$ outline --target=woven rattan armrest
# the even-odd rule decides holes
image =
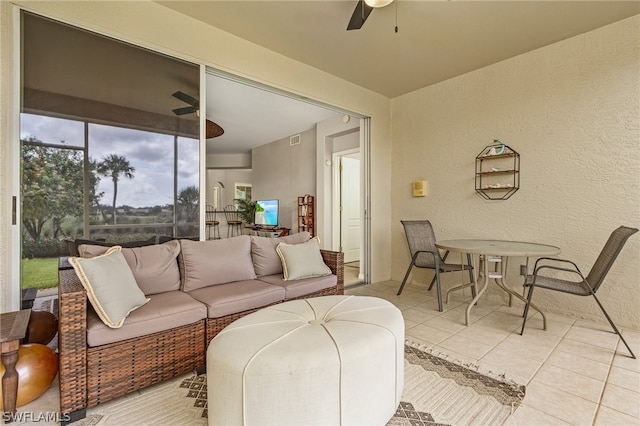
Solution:
[[[321,249],[321,254],[323,258],[324,263],[329,267],[333,274],[337,276],[337,294],[344,294],[344,253],[335,251],[325,250]]]
[[[87,348],[86,337],[87,315],[87,298],[86,293],[73,269],[60,269],[58,273],[59,279],[59,327],[58,340],[59,362],[59,380],[61,412],[66,414],[86,409],[87,393]]]

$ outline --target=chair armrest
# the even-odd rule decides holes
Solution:
[[[534,267],[534,273],[525,280],[524,286],[535,286],[538,279],[538,277],[545,278],[549,278],[539,272],[546,270],[557,271],[563,273],[567,273],[571,275],[577,275],[580,279],[577,281],[571,281],[567,279],[555,278],[559,282],[563,282],[567,285],[578,286],[585,284],[586,280],[576,264],[570,260],[544,257],[537,260]],[[544,263],[539,265],[540,261],[551,263],[550,264]],[[572,268],[563,265],[571,264]]]
[[[440,253],[437,251],[421,250],[417,250],[414,254],[412,258],[412,262],[415,264],[415,262],[420,254],[424,253],[432,255],[437,266],[438,262],[439,264],[440,257]],[[448,256],[448,251],[447,254]]]
[[[337,284],[338,290],[342,295],[344,287],[344,253],[340,252],[322,249],[320,250],[324,263],[329,267],[333,274],[337,276]]]
[[[545,267],[552,268],[550,269],[561,268],[559,267],[555,267],[551,265],[542,265],[538,266],[538,265],[541,261],[544,262],[549,262],[568,263],[572,265],[575,269],[568,272],[574,272],[576,271],[581,274],[578,267],[575,263],[571,261],[566,259],[562,259],[547,257],[542,257],[537,259],[534,265],[534,272],[540,268]]]
[[[87,326],[87,297],[86,292],[76,274],[74,269],[66,269],[62,259],[58,273],[59,281],[58,289],[59,295],[58,349],[59,365],[60,409],[62,413],[70,413],[85,408],[87,403],[87,344],[86,340]]]

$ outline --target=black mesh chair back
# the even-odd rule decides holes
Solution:
[[[435,269],[436,265],[436,257],[439,263],[445,263],[435,245],[436,239],[431,222],[427,220],[417,220],[409,221],[403,220],[401,222],[404,228],[407,241],[412,259],[418,253],[413,265],[418,267]]]
[[[614,331],[620,338],[634,359],[635,355],[595,294],[603,283],[607,274],[630,236],[636,233],[638,229],[624,226],[620,226],[611,234],[596,260],[586,279],[576,264],[569,260],[543,257],[536,261],[533,275],[527,277],[524,286],[529,288],[526,305],[524,310],[522,328],[520,334],[523,334],[532,297],[533,291],[535,287],[581,296],[592,296],[608,321]],[[562,279],[558,275],[562,273]]]
[[[586,278],[587,283],[590,285],[594,293],[597,291],[622,249],[629,237],[638,231],[638,229],[624,226],[620,226],[611,234],[589,273]]]
[[[437,287],[438,308],[441,313],[443,310],[441,285],[440,282],[440,273],[468,270],[470,280],[469,285],[473,284],[473,269],[470,255],[467,255],[467,265],[445,263],[448,253],[442,256],[436,246],[436,239],[434,231],[430,221],[426,220],[401,220],[411,255],[411,261],[397,294],[400,296],[412,269],[415,266],[420,268],[433,269],[435,273],[428,288],[429,292],[435,283]],[[475,285],[471,285],[473,297],[476,295],[476,290]],[[466,284],[457,288],[464,288]]]

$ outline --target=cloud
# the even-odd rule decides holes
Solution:
[[[22,113],[20,117],[21,124],[20,129],[20,139],[26,139],[30,137],[34,137],[45,143],[52,144],[58,144],[63,140],[67,145],[80,147],[84,146],[84,123],[82,122]]]
[[[121,177],[118,182],[117,206],[126,205],[134,207],[148,207],[158,205],[173,204],[174,184],[174,136],[97,124],[89,124],[89,157],[99,162],[108,155],[113,154],[125,157],[135,170],[133,179]],[[46,143],[57,143],[64,140],[75,146],[84,146],[84,123],[75,121],[35,115],[23,114],[21,126],[21,138],[32,136]],[[199,141],[178,137],[178,190],[191,186],[199,186]],[[113,183],[110,177],[101,177],[97,192],[104,192],[100,204],[111,205],[113,194]]]

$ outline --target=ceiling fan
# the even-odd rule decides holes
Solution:
[[[175,92],[171,95],[190,105],[189,106],[173,109],[173,112],[177,115],[183,115],[187,114],[194,113],[199,116],[199,100],[195,98],[180,91]],[[224,131],[219,125],[210,120],[206,119],[206,138],[208,139],[217,137],[222,135]]]
[[[348,25],[347,30],[353,30],[360,29],[363,25],[366,20],[369,16],[373,9],[378,8],[384,7],[392,3],[395,0],[359,0],[351,17]]]

